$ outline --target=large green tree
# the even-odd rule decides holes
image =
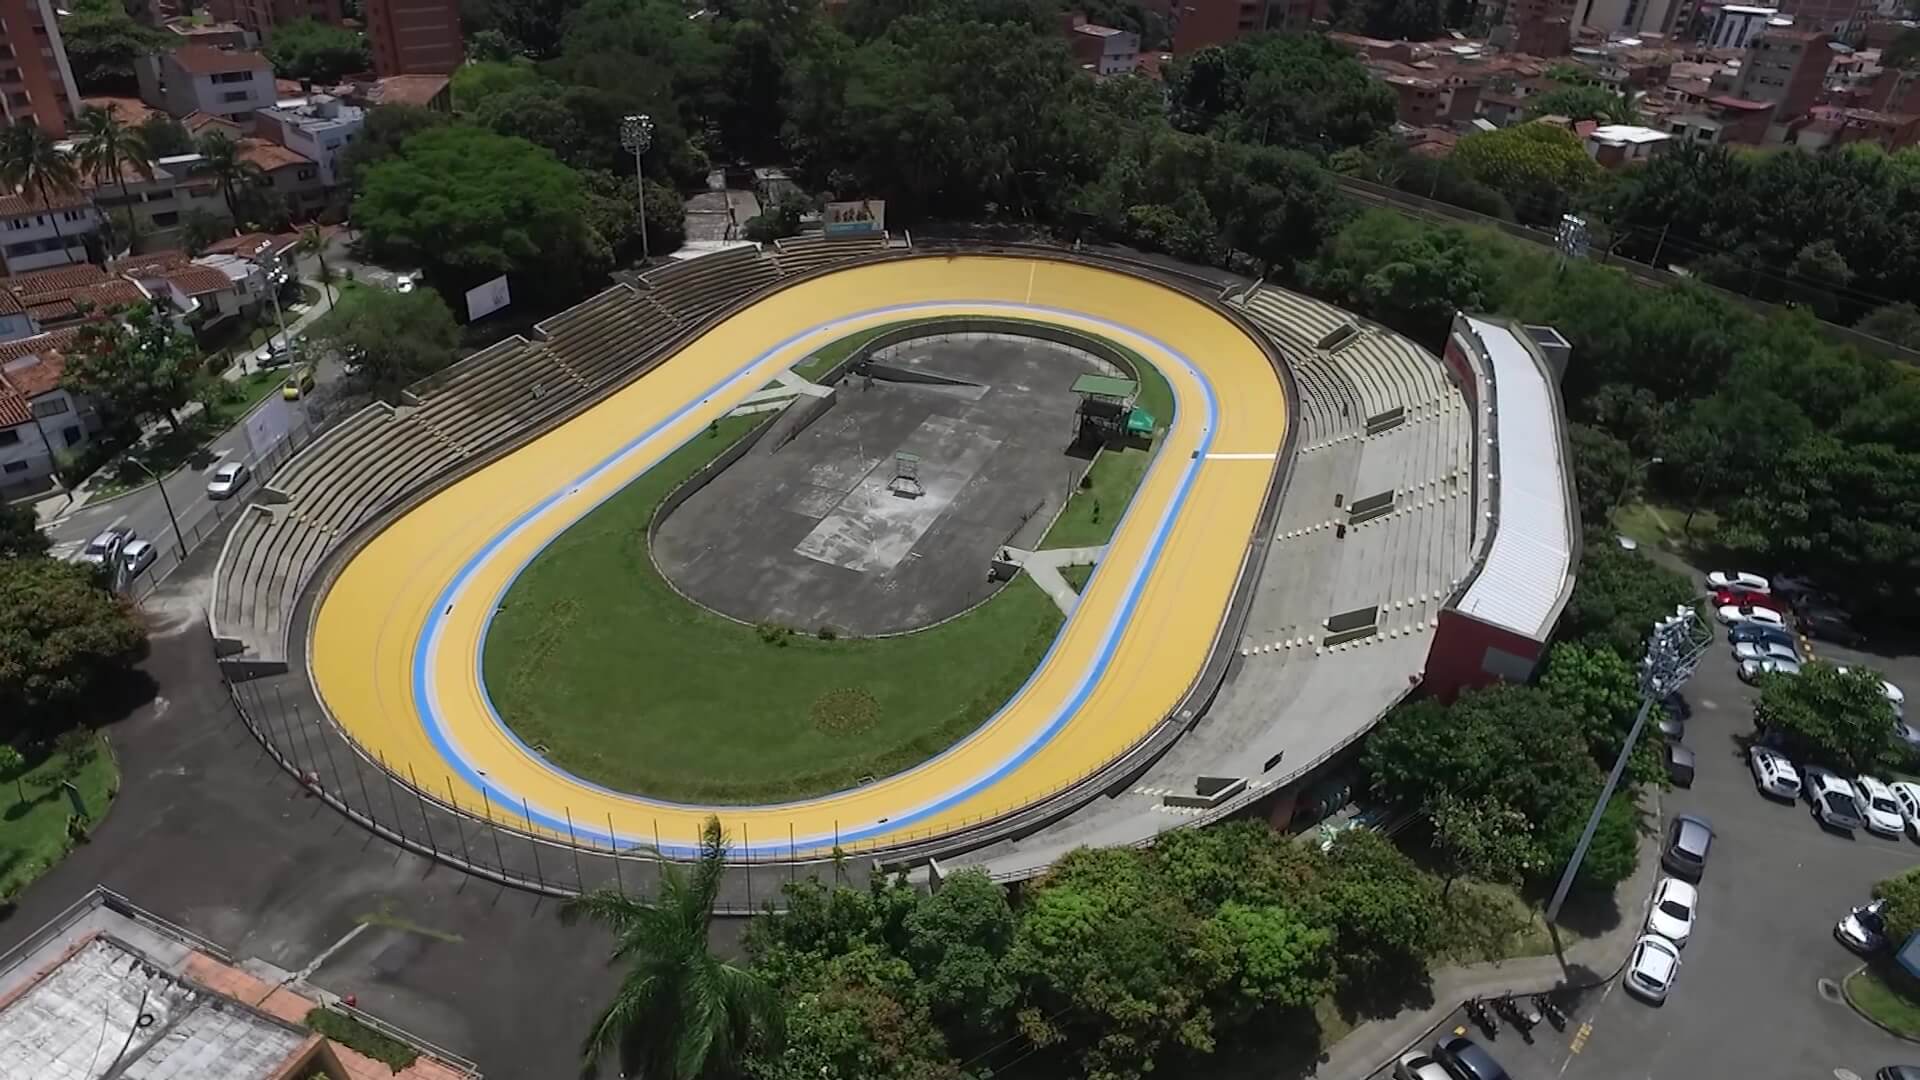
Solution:
[[[1609,650],[1636,664],[1655,623],[1674,614],[1676,606],[1692,601],[1696,591],[1687,579],[1638,553],[1621,549],[1608,534],[1590,533],[1575,572],[1575,587],[1563,612],[1557,633],[1561,640]]]
[[[1872,892],[1875,897],[1885,899],[1888,903],[1882,915],[1885,924],[1887,940],[1898,949],[1916,932],[1920,932],[1920,868],[1914,868],[1878,882]]]
[[[138,90],[135,64],[138,58],[152,51],[168,47],[173,36],[135,21],[118,0],[76,0],[62,7],[59,29],[62,43],[76,83],[83,94],[136,94]]]
[[[1456,311],[1486,309],[1494,272],[1490,254],[1461,229],[1432,229],[1388,211],[1368,211],[1333,237],[1313,262],[1302,268],[1302,276],[1311,289],[1395,328],[1434,348],[1440,345]]]
[[[709,929],[722,880],[729,843],[717,818],[709,818],[702,832],[699,857],[689,869],[663,860],[658,894],[652,904],[604,888],[572,900],[561,910],[568,921],[586,918],[614,933],[613,961],[629,965],[614,998],[600,1011],[582,1045],[582,1076],[593,1076],[605,1058],[617,1058],[622,1075],[678,1080],[728,1074],[743,1063],[755,1038],[778,1042],[782,1004],[756,974],[714,956],[709,946]]]
[[[1395,110],[1393,92],[1371,76],[1350,53],[1319,35],[1253,34],[1224,45],[1204,48],[1183,59],[1168,73],[1167,90],[1173,123],[1185,131],[1213,134],[1236,141],[1326,152],[1364,145],[1380,137],[1393,122]]]
[[[37,556],[45,553],[50,545],[49,539],[38,527],[37,517],[32,507],[0,502],[0,558],[21,558]]]
[[[309,18],[292,20],[275,26],[266,48],[266,54],[277,76],[329,85],[346,75],[372,70],[371,53],[364,38],[359,33]]]
[[[516,295],[538,303],[574,300],[608,263],[605,242],[587,226],[584,190],[578,175],[531,142],[460,125],[428,129],[407,139],[398,155],[369,167],[354,208],[354,218],[375,257],[423,267],[429,282],[445,295],[455,296],[499,274],[511,274]]]
[[[42,557],[16,556],[0,559],[0,743],[9,742],[25,731],[64,729],[83,719],[87,701],[145,656],[146,639],[127,604],[107,591],[86,567]]]
[[[200,356],[192,335],[176,327],[171,317],[155,310],[151,304],[140,304],[127,311],[124,321],[109,320],[89,323],[82,328],[67,361],[66,378],[71,387],[87,395],[117,416],[128,420],[165,419],[177,431],[181,425],[176,412],[192,398],[198,375]]]
[[[1754,711],[1755,725],[1781,741],[1783,748],[1794,758],[1832,767],[1849,774],[1872,772],[1894,763],[1896,720],[1893,708],[1883,694],[1881,676],[1864,668],[1843,672],[1829,663],[1807,664],[1798,677],[1763,676],[1760,697]]]
[[[401,388],[450,364],[457,357],[461,332],[445,302],[433,291],[418,289],[405,293],[365,287],[346,291],[309,335],[322,348],[337,353],[355,376],[365,381],[376,394],[392,397]]]
[[[1571,198],[1578,196],[1599,180],[1602,170],[1587,154],[1581,140],[1568,129],[1537,121],[1491,131],[1472,132],[1458,141],[1452,158],[1468,175],[1504,194],[1524,222],[1556,222]]]

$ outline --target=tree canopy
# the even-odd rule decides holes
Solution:
[[[58,30],[77,86],[83,94],[138,94],[135,61],[144,54],[168,46],[171,35],[133,20],[119,0],[77,0],[63,8]]]
[[[87,323],[79,333],[65,372],[71,386],[99,402],[115,415],[132,420],[163,418],[178,429],[177,411],[191,398],[198,378],[199,352],[192,336],[174,325],[172,318],[156,311],[149,303],[131,308],[123,322],[110,320]]]
[[[512,275],[516,294],[533,297],[574,297],[609,261],[604,241],[585,225],[585,191],[577,174],[532,142],[457,125],[425,129],[405,140],[397,155],[368,167],[353,215],[375,257],[422,267],[432,286],[453,297],[501,273]]]
[[[1844,672],[1830,664],[1818,662],[1805,665],[1800,676],[1763,675],[1760,696],[1754,712],[1755,725],[1779,741],[1782,747],[1792,758],[1834,768],[1847,774],[1869,773],[1895,763],[1895,711],[1883,694],[1881,676],[1867,669],[1854,669]]]
[[[456,357],[461,335],[448,306],[435,292],[419,289],[406,293],[363,287],[346,290],[310,334],[320,346],[339,354],[351,372],[378,394],[391,397],[402,387],[446,366]]]
[[[15,556],[0,559],[0,719],[0,743],[6,743],[24,730],[71,727],[88,699],[146,655],[146,638],[125,603],[107,591],[87,567],[43,557]]]
[[[372,57],[365,40],[359,33],[310,18],[290,20],[275,26],[265,50],[277,76],[329,85],[346,75],[372,70]]]

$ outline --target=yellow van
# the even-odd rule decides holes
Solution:
[[[294,369],[282,389],[283,398],[290,401],[298,400],[305,394],[312,391],[316,385],[312,366],[303,364]]]

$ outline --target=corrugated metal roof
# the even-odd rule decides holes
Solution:
[[[1569,527],[1566,469],[1556,405],[1544,372],[1515,333],[1502,324],[1469,317],[1467,321],[1486,347],[1497,412],[1493,427],[1498,450],[1498,522],[1486,560],[1457,609],[1483,621],[1540,641],[1551,631],[1561,593],[1571,569],[1572,538]]]

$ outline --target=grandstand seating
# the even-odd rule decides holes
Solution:
[[[886,235],[831,238],[816,234],[808,236],[788,238],[774,242],[774,258],[780,274],[784,276],[801,273],[832,262],[884,250],[889,243]]]
[[[683,324],[696,324],[716,311],[772,281],[779,275],[779,268],[773,260],[763,258],[757,246],[747,245],[693,259],[685,260],[645,273],[641,277],[651,288],[653,296],[672,317]]]
[[[648,293],[618,284],[584,303],[550,318],[536,328],[545,351],[555,362],[594,387],[622,379],[677,330],[671,315]]]

